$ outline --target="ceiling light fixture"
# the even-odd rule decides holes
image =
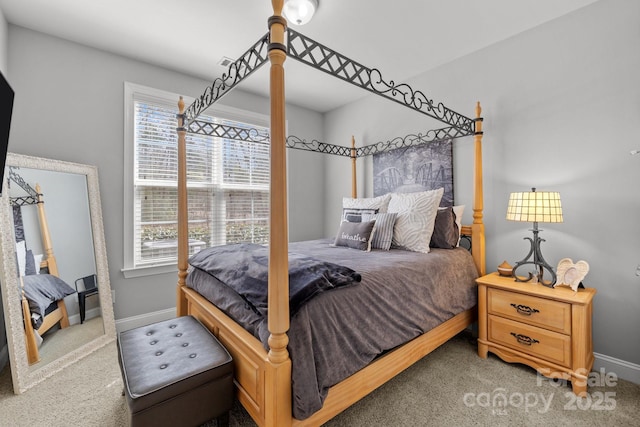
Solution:
[[[299,25],[305,25],[311,20],[318,7],[318,0],[285,0],[283,11],[284,16],[290,24]]]

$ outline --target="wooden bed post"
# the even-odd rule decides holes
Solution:
[[[475,110],[476,114],[474,139],[475,151],[474,184],[473,218],[472,229],[472,254],[479,273],[481,276],[486,274],[485,234],[483,219],[483,181],[482,158],[482,141],[483,133],[482,128],[483,120],[481,116],[482,109],[478,101]]]
[[[49,274],[59,277],[56,259],[53,250],[52,241],[44,208],[44,201],[40,185],[37,182],[35,188],[37,195],[37,206],[40,225],[43,247],[45,254],[45,261],[46,259]]]
[[[52,241],[45,210],[43,196],[40,185],[37,182],[35,188],[37,195],[37,206],[43,245],[43,249],[45,253],[45,261],[49,274],[59,277],[57,262],[53,249]],[[65,328],[70,326],[64,298],[57,301],[58,308],[60,311],[60,328]]]
[[[178,234],[178,260],[177,264],[178,270],[177,297],[176,311],[178,316],[183,316],[188,314],[187,300],[183,290],[187,273],[188,253],[188,229],[187,186],[186,161],[186,130],[184,127],[184,121],[185,103],[181,96],[178,103],[179,110],[177,131],[178,135]]]
[[[352,170],[352,184],[351,197],[355,199],[357,196],[357,185],[356,166],[357,154],[355,146],[355,138],[356,137],[352,136],[351,147],[351,153],[350,158],[351,156]]]
[[[24,286],[22,277],[20,277],[21,291],[21,300],[23,313],[23,317],[25,329],[25,335],[27,358],[28,364],[31,365],[40,361],[40,357],[33,327],[31,324],[31,313],[28,301],[24,294]]]
[[[287,348],[290,317],[289,308],[288,246],[287,188],[286,183],[286,141],[284,64],[287,54],[285,42],[286,19],[282,17],[283,0],[272,0],[274,15],[269,18],[270,42],[268,48],[268,55],[271,63],[270,72],[270,139],[271,143],[270,184],[270,221],[268,284],[268,316],[269,342],[268,362],[265,372],[265,426],[287,426],[291,424],[291,362]]]

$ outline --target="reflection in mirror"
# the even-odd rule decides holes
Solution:
[[[27,344],[27,357],[32,369],[39,368],[38,364],[57,359],[69,349],[103,334],[102,319],[97,319],[78,328],[63,329],[84,322],[74,321],[74,317],[86,318],[86,303],[78,298],[85,290],[85,285],[74,289],[70,284],[83,285],[82,277],[94,277],[96,271],[88,199],[87,179],[84,175],[9,166],[8,171],[10,204],[12,208],[14,228],[16,235],[16,255],[23,299],[30,306],[27,311],[31,321],[25,324]],[[101,317],[99,309],[91,309],[88,318]],[[45,194],[41,182],[49,189]],[[79,309],[82,302],[85,312]]]
[[[115,330],[102,221],[97,172],[95,167],[32,157],[9,154],[0,203],[0,231],[2,235],[1,271],[2,293],[13,382],[15,392],[19,394],[89,353],[115,339]]]

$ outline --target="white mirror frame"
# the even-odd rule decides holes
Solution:
[[[3,230],[0,245],[0,277],[4,312],[14,393],[20,394],[98,349],[115,340],[116,334],[103,225],[97,168],[93,166],[8,153],[6,167],[13,166],[86,175],[96,264],[96,270],[99,286],[99,300],[104,326],[104,334],[51,362],[41,367],[28,366],[26,344],[15,254],[15,243],[13,233],[4,232],[13,229],[13,217],[10,207],[7,179],[3,177],[2,186],[2,196],[0,200],[0,230]]]

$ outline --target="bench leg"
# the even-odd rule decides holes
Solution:
[[[81,323],[82,325],[84,321],[86,316],[86,297],[84,294],[78,293],[79,311]]]
[[[221,415],[216,418],[217,427],[228,427],[229,425],[229,412],[227,412]]]

